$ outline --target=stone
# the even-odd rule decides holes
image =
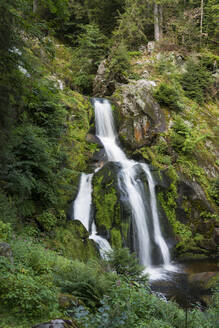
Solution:
[[[79,328],[79,327],[76,323],[71,320],[68,320],[56,319],[45,323],[39,324],[32,327],[35,328]]]
[[[158,133],[164,132],[166,129],[166,122],[163,110],[161,108],[157,102],[153,98],[153,89],[156,85],[156,82],[145,79],[142,79],[131,83],[122,85],[116,90],[113,96],[118,113],[119,137],[125,147],[132,149],[132,150],[146,145],[150,145],[151,143]]]
[[[217,272],[200,272],[202,273],[197,273],[189,275],[188,279],[191,284],[199,284],[202,288],[207,289],[211,284],[208,283],[212,280],[212,278],[219,276]]]
[[[98,146],[103,147],[102,143],[98,137],[93,134],[89,133],[86,135],[86,141],[89,143],[97,144]]]
[[[95,97],[100,96],[108,96],[112,94],[114,92],[115,88],[116,81],[111,81],[110,78],[107,73],[107,61],[105,58],[100,64],[98,68],[96,76],[94,80],[93,89],[93,94]]]
[[[150,54],[154,51],[155,47],[155,42],[154,41],[150,41],[149,43],[148,41],[147,49],[149,54]]]
[[[0,244],[0,256],[6,257],[7,258],[11,261],[13,261],[11,246],[8,243],[2,242]]]

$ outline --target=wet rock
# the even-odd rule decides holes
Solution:
[[[2,242],[0,244],[0,256],[6,257],[7,258],[11,261],[13,261],[11,246],[8,243]]]
[[[79,327],[76,323],[71,320],[68,320],[56,319],[45,323],[39,324],[32,327],[35,328],[79,328]]]
[[[204,239],[200,241],[199,244],[201,248],[211,251],[216,251],[217,248],[215,243],[213,239]]]
[[[189,275],[188,279],[190,283],[195,284],[199,284],[202,288],[207,289],[211,287],[212,287],[212,281],[215,280],[216,277],[218,277],[218,273],[216,272],[200,272],[202,273],[197,273]],[[211,279],[214,278],[213,280]]]
[[[153,88],[156,86],[155,82],[143,79],[128,84],[122,85],[115,91],[113,98],[116,103],[119,113],[118,117],[119,123],[119,135],[120,139],[127,148],[135,149],[151,143],[158,133],[166,131],[166,123],[164,114],[158,103],[153,99],[152,92]]]
[[[191,219],[195,224],[196,230],[195,232],[201,233],[205,233],[206,230],[211,231],[215,222],[212,219],[209,226],[207,226],[208,223],[203,221],[200,217],[201,212],[212,212],[213,210],[210,203],[207,199],[204,191],[200,185],[195,181],[193,181],[181,174],[179,174],[179,179],[177,183],[177,191],[178,197],[176,201],[177,206],[176,211],[177,219],[182,223],[187,224]]]
[[[218,244],[219,246],[219,228],[215,228],[214,231],[214,240],[217,246]]]
[[[86,137],[86,141],[89,143],[97,144],[98,146],[103,147],[103,146],[99,138],[96,136],[90,133],[88,133]]]

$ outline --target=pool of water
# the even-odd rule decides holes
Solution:
[[[192,275],[205,272],[210,272],[215,273],[219,272],[218,261],[212,260],[192,260],[188,261],[184,261],[176,265],[178,268],[177,272],[169,272],[167,277],[164,279],[159,279],[150,281],[150,285],[153,292],[169,300],[173,300],[177,302],[181,307],[186,308],[190,308],[195,306],[199,306],[202,310],[206,307],[211,297],[212,291],[208,289],[203,288],[201,281],[195,281],[190,279]]]

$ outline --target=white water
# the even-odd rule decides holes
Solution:
[[[144,265],[146,269],[152,279],[159,279],[167,274],[162,271],[171,270],[174,268],[170,263],[170,255],[168,247],[162,235],[159,220],[156,199],[154,182],[149,167],[145,164],[140,164],[147,176],[148,180],[150,195],[150,204],[152,216],[153,232],[153,236],[150,236],[149,229],[149,221],[142,194],[142,183],[136,179],[137,169],[137,162],[127,159],[125,154],[117,144],[117,135],[115,130],[112,112],[110,104],[107,100],[95,100],[94,102],[95,112],[96,134],[103,144],[109,161],[119,162],[122,167],[119,178],[119,186],[121,190],[126,196],[129,202],[137,232],[138,252],[140,263]],[[151,241],[153,239],[162,257],[162,261],[161,266],[155,268],[153,265],[153,260],[151,250]]]
[[[153,221],[154,227],[154,238],[156,243],[159,247],[162,255],[163,261],[165,265],[169,265],[170,263],[170,255],[168,247],[162,235],[159,220],[157,206],[155,190],[155,186],[154,181],[149,168],[147,164],[141,164],[142,167],[146,174],[148,178],[149,189],[150,193],[150,201],[152,212]]]
[[[92,180],[93,174],[88,174],[82,173],[80,180],[79,190],[76,198],[74,202],[74,219],[76,219],[80,221],[85,227],[88,232],[89,230],[89,224],[91,207],[92,199],[92,195],[91,197],[92,191]]]
[[[93,174],[88,174],[82,173],[80,180],[79,190],[76,198],[74,202],[74,219],[76,219],[80,221],[85,227],[87,231],[89,231],[90,215],[91,211],[92,199],[92,182]],[[89,238],[94,240],[97,244],[99,248],[100,254],[104,259],[107,255],[107,252],[111,251],[111,247],[107,240],[97,234],[96,227],[95,223],[93,221],[91,228],[91,234]]]
[[[104,238],[98,235],[97,232],[95,223],[93,221],[92,226],[92,232],[89,238],[94,240],[98,245],[101,257],[103,258],[107,258],[107,254],[112,250],[110,245],[108,241]]]

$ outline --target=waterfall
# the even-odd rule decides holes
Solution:
[[[152,244],[161,259],[161,264],[166,268],[171,268],[170,263],[170,253],[166,242],[161,231],[157,207],[155,189],[155,184],[148,165],[129,160],[117,143],[117,134],[115,129],[111,106],[107,100],[104,100],[94,99],[96,131],[96,135],[101,141],[105,149],[109,161],[119,162],[121,166],[121,170],[118,177],[118,184],[121,191],[126,197],[128,200],[136,230],[137,236],[137,252],[141,264],[148,268],[148,272],[153,272],[153,264]],[[143,183],[136,177],[139,167],[140,166],[147,176],[150,196],[148,202],[143,201],[146,197]],[[148,203],[151,208],[147,209]],[[151,214],[152,218],[149,218],[150,212]]]
[[[117,142],[118,138],[114,124],[113,115],[110,103],[106,100],[94,99],[96,135],[101,141],[104,147],[108,161],[119,162],[121,168],[118,174],[118,186],[121,193],[128,202],[136,234],[135,243],[135,247],[140,263],[146,267],[146,271],[150,274],[151,279],[161,278],[164,274],[160,274],[160,269],[169,270],[173,269],[170,263],[170,255],[168,247],[161,230],[157,206],[154,181],[148,165],[128,159],[123,151],[119,146]],[[97,244],[99,248],[101,256],[104,257],[107,251],[112,250],[107,240],[97,234],[95,222],[90,223],[90,216],[92,201],[92,180],[93,174],[82,174],[81,176],[79,191],[74,204],[74,219],[79,219],[88,231],[91,225],[89,238],[94,240]],[[147,198],[145,187],[138,174],[140,169],[147,177],[149,193]],[[155,256],[160,260],[159,267],[155,267]]]
[[[78,193],[76,198],[74,202],[74,219],[76,219],[80,221],[85,227],[88,232],[89,230],[89,225],[91,208],[92,198],[91,193],[92,195],[92,180],[93,174],[88,174],[82,173],[80,180],[80,183]]]
[[[87,231],[89,231],[90,221],[90,217],[92,201],[92,182],[93,174],[88,174],[82,173],[80,180],[80,183],[78,193],[73,205],[73,218],[78,220],[83,224]],[[105,259],[107,252],[111,251],[111,247],[107,240],[98,235],[97,232],[95,223],[93,222],[91,226],[91,233],[89,237],[89,238],[94,240],[97,244],[101,255]]]

